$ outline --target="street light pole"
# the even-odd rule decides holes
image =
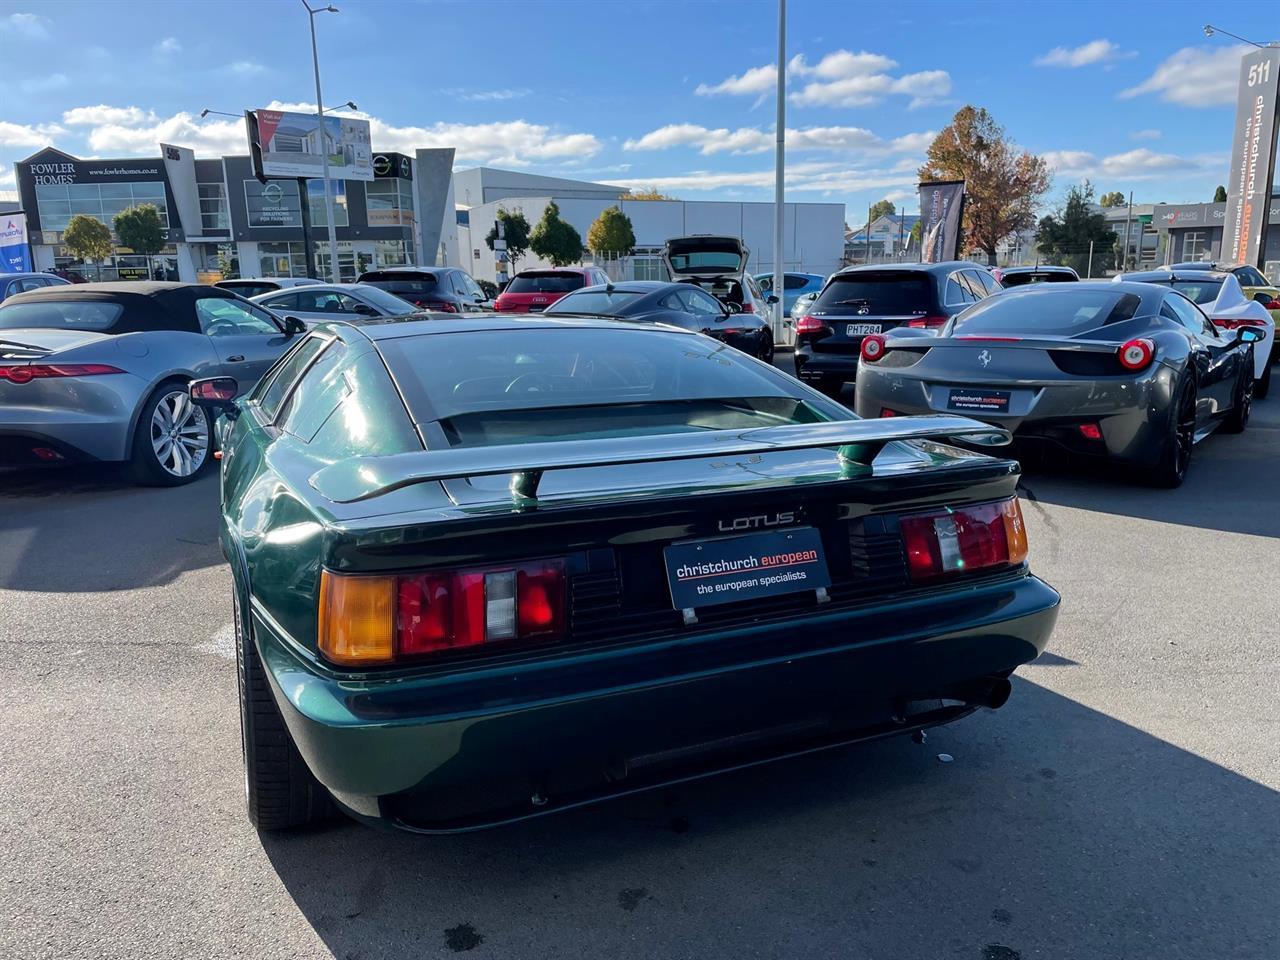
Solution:
[[[785,100],[786,94],[785,73],[786,65],[785,56],[786,0],[778,0],[778,35],[776,113],[774,260],[772,292],[777,301],[771,310],[775,342],[783,338],[785,271],[783,256],[784,232],[785,118]]]
[[[322,152],[322,165],[330,261],[330,273],[332,282],[336,283],[340,281],[332,184],[330,180],[329,151],[325,126],[315,23],[315,14],[322,12],[339,12],[337,8],[331,5],[319,8],[312,8],[306,0],[301,0],[309,15],[316,93],[316,103],[319,122],[320,145]],[[309,192],[307,197],[301,198],[303,202],[310,203]]]

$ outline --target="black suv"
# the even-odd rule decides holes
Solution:
[[[410,302],[420,309],[453,313],[487,312],[493,309],[492,304],[473,278],[462,269],[445,267],[406,267],[384,268],[363,273],[358,279],[359,283],[371,284]]]
[[[1003,289],[990,272],[979,264],[960,260],[933,264],[911,263],[849,267],[831,276],[806,316],[796,320],[795,368],[797,377],[836,398],[845,383],[854,381],[863,337],[901,327],[937,329],[970,304]]]

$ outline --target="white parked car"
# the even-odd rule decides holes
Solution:
[[[404,316],[421,312],[417,306],[372,284],[348,283],[344,284],[317,284],[276,291],[255,296],[252,300],[281,317],[297,317],[309,325],[328,320],[350,320],[375,317]]]

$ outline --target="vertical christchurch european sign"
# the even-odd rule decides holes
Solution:
[[[1269,47],[1253,51],[1242,58],[1227,205],[1220,259],[1231,263],[1238,262],[1261,267],[1264,229],[1268,221],[1274,172],[1278,113],[1280,106],[1280,48]]]
[[[14,273],[29,272],[33,269],[28,235],[26,215],[22,213],[0,214],[0,273]]]
[[[933,263],[956,259],[958,252],[964,193],[964,181],[940,181],[919,183],[921,222],[922,261],[928,263]]]

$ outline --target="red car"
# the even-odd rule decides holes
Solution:
[[[518,273],[495,300],[495,311],[500,312],[521,313],[540,312],[569,292],[588,286],[601,285],[609,282],[609,278],[602,269],[595,267],[567,267],[525,270]]]

